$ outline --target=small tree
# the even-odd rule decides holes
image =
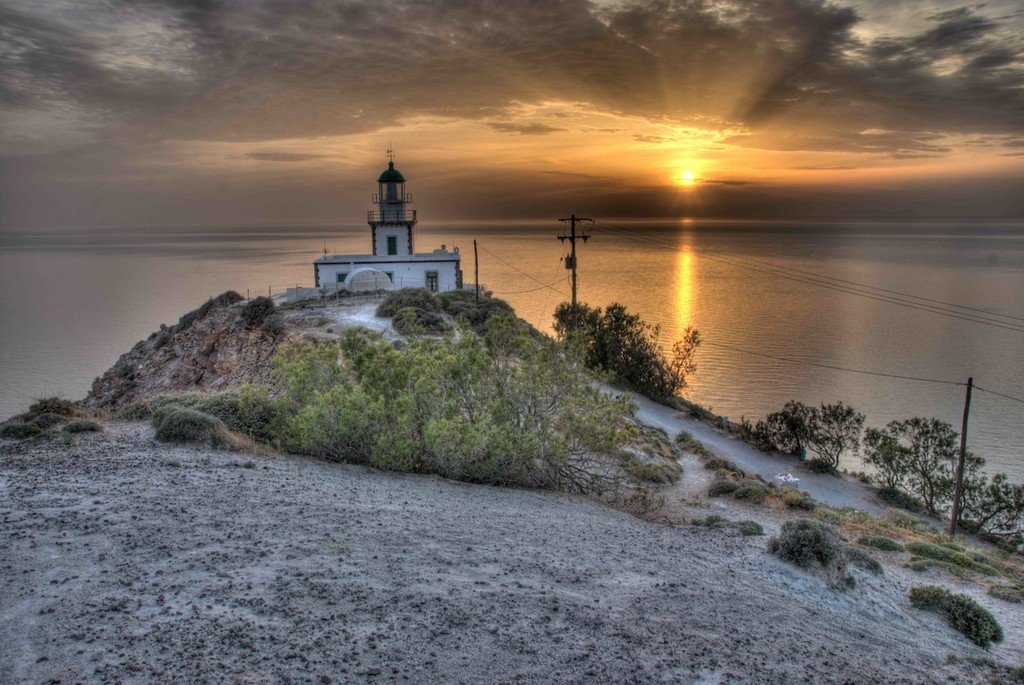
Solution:
[[[672,395],[678,394],[687,388],[689,379],[697,370],[695,359],[696,352],[702,341],[699,331],[691,327],[687,327],[684,332],[683,337],[673,344],[672,353],[668,366],[672,388]]]
[[[954,469],[958,456],[958,435],[949,424],[936,419],[916,417],[900,421],[892,421],[879,431],[869,431],[867,462],[880,469],[887,484],[919,499],[929,514],[940,515],[948,506],[952,497]],[[965,467],[965,482],[976,475],[983,461],[969,454]]]
[[[769,414],[764,421],[758,422],[754,429],[758,442],[765,446],[772,447],[786,453],[803,457],[811,436],[812,422],[815,410],[800,402],[792,400],[787,402],[782,411]]]
[[[990,479],[982,475],[971,478],[965,478],[962,517],[965,523],[972,529],[984,532],[1003,540],[1013,547],[1020,547],[1024,542],[1024,484],[1012,484],[1004,473],[999,473]]]
[[[864,443],[864,459],[866,463],[874,467],[877,471],[881,487],[894,490],[901,489],[910,467],[910,450],[901,444],[894,432],[887,430],[870,428],[865,432]]]
[[[838,468],[841,455],[846,451],[856,452],[859,448],[865,417],[840,401],[834,404],[822,404],[820,408],[812,411],[809,418],[810,428],[807,438],[808,446],[825,462],[834,470]]]
[[[644,322],[639,315],[631,313],[621,304],[613,303],[603,310],[580,303],[575,306],[562,302],[556,309],[554,328],[559,339],[581,352],[584,363],[588,368],[606,371],[634,387],[639,393],[659,401],[675,395],[687,386],[689,376],[696,371],[695,354],[701,342],[700,332],[688,327],[682,339],[674,344],[671,358],[666,358],[660,344],[660,327]]]

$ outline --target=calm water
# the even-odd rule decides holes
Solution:
[[[963,388],[852,373],[757,356],[751,352],[815,363],[909,376],[962,381],[972,374],[980,386],[1013,395],[1024,395],[1024,333],[879,301],[901,296],[873,290],[862,296],[849,293],[853,285],[831,281],[828,287],[808,283],[816,274],[989,311],[955,310],[961,315],[984,316],[1024,328],[1024,225],[810,224],[681,222],[618,222],[593,228],[593,239],[580,247],[581,299],[600,306],[617,300],[661,326],[667,344],[689,324],[699,328],[708,344],[702,348],[690,397],[731,418],[760,417],[792,398],[812,403],[843,399],[865,412],[871,425],[910,415],[935,416],[959,425]],[[46,395],[84,396],[91,382],[136,341],[226,288],[256,294],[312,282],[311,261],[326,247],[333,252],[364,252],[369,244],[368,229],[354,226],[164,230],[35,236],[0,235],[0,416],[17,413],[33,398]],[[421,252],[443,242],[462,247],[467,281],[473,280],[472,238],[480,240],[481,281],[514,305],[521,316],[549,331],[552,312],[568,288],[556,223],[424,225],[418,237]],[[970,427],[970,447],[996,468],[1024,479],[1024,404],[976,392]]]

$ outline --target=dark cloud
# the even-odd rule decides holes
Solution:
[[[416,113],[477,119],[521,102],[578,101],[630,114],[677,121],[701,114],[766,129],[783,116],[827,139],[836,130],[840,150],[851,132],[873,128],[904,131],[1019,132],[1024,126],[1024,72],[1019,36],[1003,31],[1003,21],[966,8],[931,15],[929,27],[913,35],[884,37],[866,43],[854,36],[858,13],[823,0],[754,0],[740,4],[714,0],[634,0],[604,8],[582,0],[510,3],[499,0],[448,2],[382,0],[370,3],[306,0],[228,4],[209,1],[100,3],[83,0],[72,13],[28,3],[0,8],[0,102],[21,107],[81,108],[92,121],[115,122],[137,134],[168,138],[239,140],[351,133],[386,127]],[[527,134],[551,132],[545,124],[492,123],[497,130]],[[130,46],[133,55],[112,54],[110,44]]]
[[[496,131],[524,135],[543,135],[566,130],[540,123],[526,123],[492,122],[487,125]]]
[[[669,142],[673,140],[670,136],[641,134],[634,134],[633,139],[638,142],[646,143],[659,144]]]
[[[497,132],[537,136],[564,129],[629,135],[645,129],[577,128],[572,113],[532,107],[560,102],[668,127],[684,125],[732,132],[724,144],[761,149],[859,153],[899,159],[946,156],[964,138],[1015,154],[1024,135],[1024,53],[1018,15],[1002,14],[980,5],[936,12],[931,0],[902,3],[862,0],[917,13],[914,24],[893,23],[868,34],[851,0],[628,0],[601,3],[584,0],[372,0],[246,0],[81,0],[57,5],[33,0],[0,0],[0,156],[0,197],[30,187],[39,199],[75,180],[85,189],[134,178],[133,160],[149,163],[180,141],[242,142],[355,134],[394,129],[418,116],[488,125]],[[244,155],[266,162],[302,162],[315,156],[271,151]],[[154,163],[146,169],[154,186],[183,169]],[[636,142],[673,142],[669,137],[638,134]],[[50,186],[31,180],[49,164]]]

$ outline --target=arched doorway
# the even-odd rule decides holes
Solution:
[[[371,292],[384,290],[389,291],[394,289],[394,286],[391,274],[369,267],[361,267],[348,274],[345,280],[345,286],[351,292]]]

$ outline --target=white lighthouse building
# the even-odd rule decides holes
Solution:
[[[319,292],[385,290],[411,288],[425,288],[434,292],[442,292],[462,288],[461,258],[457,246],[450,253],[444,245],[430,252],[416,253],[416,210],[410,207],[412,199],[406,188],[406,178],[394,167],[393,156],[389,149],[388,167],[377,179],[378,189],[372,200],[376,208],[367,212],[373,253],[361,255],[326,255],[314,262],[316,288]]]

